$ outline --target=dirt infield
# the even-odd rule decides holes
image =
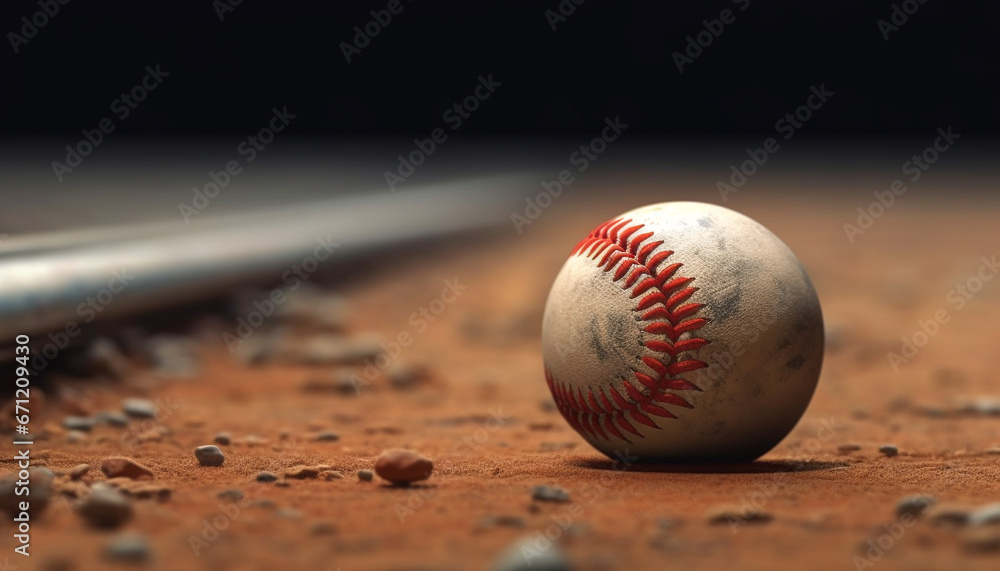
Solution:
[[[350,302],[345,327],[350,336],[376,333],[382,352],[350,368],[357,391],[308,382],[329,377],[335,367],[280,358],[249,365],[231,355],[220,333],[237,327],[233,319],[198,320],[199,366],[189,379],[162,380],[142,369],[122,381],[56,380],[48,389],[32,460],[58,473],[84,462],[92,467],[83,482],[102,481],[101,459],[122,454],[151,469],[170,497],[133,498],[134,516],[117,530],[93,529],[75,512],[72,494],[56,493],[45,512],[32,518],[31,559],[6,555],[15,569],[109,569],[106,545],[124,532],[140,533],[148,543],[148,558],[140,568],[171,570],[483,569],[522,537],[537,556],[557,545],[577,569],[996,569],[1000,561],[1000,525],[961,523],[961,514],[1000,500],[1000,393],[995,364],[1000,280],[994,280],[997,243],[996,203],[960,199],[939,203],[906,194],[851,242],[842,225],[857,224],[857,196],[820,201],[740,192],[724,204],[755,218],[781,237],[800,257],[819,292],[829,337],[822,376],[812,404],[792,433],[760,460],[751,464],[642,466],[624,459],[614,463],[590,447],[555,411],[541,370],[540,317],[549,287],[571,247],[597,223],[643,203],[700,196],[672,196],[638,185],[584,199],[566,193],[519,234],[512,226],[481,240],[458,239],[357,264],[333,288]],[[358,480],[357,469],[370,469],[381,450],[408,447],[434,460],[433,477],[409,488]],[[63,417],[119,408],[125,397],[146,397],[159,405],[155,417],[121,426],[100,425],[80,436],[62,427]],[[222,431],[231,435],[222,467],[200,467],[192,452]],[[897,512],[899,500],[920,494],[937,498],[920,516]],[[298,466],[325,465],[343,475],[298,479],[283,474]],[[535,485],[557,486],[569,492],[569,503],[532,500]],[[4,517],[3,553],[14,552],[13,524]],[[5,443],[1,469],[13,471],[13,447]],[[400,365],[408,366],[415,379],[389,379]],[[278,474],[278,482],[256,482],[262,469]],[[878,448],[889,443],[899,448],[893,457]],[[260,339],[272,327],[269,322],[253,332]]]

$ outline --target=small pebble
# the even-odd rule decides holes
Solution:
[[[919,517],[926,509],[938,501],[935,497],[926,495],[906,496],[898,502],[896,508],[896,512],[897,516],[901,516],[905,514],[909,514],[915,517]]]
[[[156,499],[161,502],[169,499],[172,492],[170,488],[161,484],[145,483],[131,481],[123,486],[119,486],[119,491],[129,497],[139,499]]]
[[[148,560],[151,554],[151,550],[148,542],[144,535],[136,533],[129,533],[127,534],[122,534],[113,538],[106,544],[105,555],[108,559],[115,561],[132,562],[143,562]]]
[[[104,411],[93,415],[96,422],[105,424],[111,426],[119,426],[117,427],[127,426],[129,421],[127,416],[123,413],[118,411]]]
[[[78,443],[86,440],[86,433],[82,431],[76,430],[71,430],[66,434],[67,442],[72,443]]]
[[[243,491],[238,489],[228,489],[220,492],[217,495],[218,498],[227,500],[238,501],[243,499],[245,495]]]
[[[277,480],[278,476],[272,472],[266,471],[262,471],[257,474],[256,479],[259,482],[273,482]]]
[[[885,444],[887,445],[883,445],[879,448],[879,452],[888,457],[895,457],[898,453],[898,449],[895,445],[889,444]]]
[[[842,453],[848,453],[860,450],[861,449],[860,445],[849,443],[838,446],[838,451]]]
[[[317,468],[301,465],[290,468],[283,474],[288,478],[301,479],[316,478],[320,472]]]
[[[138,398],[127,398],[122,401],[122,409],[127,415],[138,418],[155,418],[158,408],[156,404],[148,399]]]
[[[767,523],[773,520],[773,516],[768,513],[755,510],[751,510],[724,506],[711,509],[707,514],[707,522],[712,525],[735,524],[741,523],[756,524],[762,524]]]
[[[429,478],[433,469],[433,464],[431,460],[413,451],[402,449],[394,449],[383,452],[376,460],[374,470],[380,477],[395,484],[407,484]]]
[[[227,432],[220,432],[214,436],[213,440],[216,444],[221,445],[230,445],[232,440],[231,439],[231,435]]]
[[[277,517],[281,517],[291,519],[297,519],[301,518],[301,512],[293,508],[286,507],[277,509],[273,514]]]
[[[313,365],[362,363],[367,359],[373,359],[381,353],[380,338],[376,335],[366,335],[348,338],[338,335],[323,334],[311,337],[298,344],[289,356],[296,362]]]
[[[248,507],[252,507],[264,509],[273,509],[276,507],[276,503],[274,501],[267,499],[259,499],[251,501]]]
[[[196,448],[194,452],[197,459],[202,466],[220,466],[223,464],[225,457],[221,450],[216,445],[205,445]]]
[[[286,480],[276,481],[275,486],[278,487],[283,488],[287,488],[291,486],[290,482]]]
[[[966,506],[952,503],[938,503],[928,508],[924,513],[925,516],[932,525],[938,527],[961,527],[968,524],[971,510]]]
[[[526,537],[516,542],[502,553],[491,566],[492,571],[570,571],[574,568],[561,549],[555,544],[546,544],[548,548],[540,551],[536,545],[537,538],[532,537]]]
[[[374,471],[367,469],[361,469],[357,471],[357,476],[360,481],[365,482],[369,482],[373,481],[374,475]]]
[[[558,487],[543,485],[536,485],[533,490],[531,495],[532,499],[540,501],[563,502],[569,502],[570,498],[567,491]]]
[[[153,472],[148,468],[140,464],[129,458],[123,457],[110,457],[103,460],[101,466],[102,471],[108,478],[123,477],[134,479],[153,479]]]
[[[981,507],[970,514],[968,523],[972,526],[1000,525],[1000,503],[993,503]]]
[[[316,441],[337,441],[340,437],[338,433],[331,431],[323,431],[316,436]]]
[[[90,468],[89,464],[79,464],[70,469],[67,473],[69,474],[72,479],[77,480],[81,478],[89,472]]]
[[[93,417],[69,416],[63,417],[63,427],[69,430],[83,431],[88,432],[93,429],[96,423]]]
[[[342,479],[344,477],[341,472],[332,470],[327,470],[320,472],[320,477],[327,481]]]
[[[125,496],[113,488],[104,484],[98,483],[92,486],[89,494],[79,505],[77,509],[80,515],[95,527],[110,528],[120,526],[132,516],[133,509],[131,504]]]

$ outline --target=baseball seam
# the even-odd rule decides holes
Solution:
[[[698,288],[691,287],[692,278],[675,275],[683,264],[676,262],[658,269],[674,252],[670,250],[654,251],[663,244],[662,240],[647,242],[655,232],[638,233],[645,225],[641,223],[630,225],[633,220],[617,218],[600,225],[576,246],[571,255],[582,255],[594,260],[605,273],[614,270],[612,280],[631,293],[632,300],[641,296],[635,308],[644,332],[665,338],[647,340],[642,344],[655,355],[639,356],[638,360],[655,373],[655,377],[634,366],[630,367],[636,385],[627,378],[620,379],[621,390],[613,384],[595,389],[572,388],[556,379],[546,366],[546,378],[558,408],[570,425],[585,435],[610,441],[609,434],[631,443],[622,431],[643,438],[632,422],[659,429],[650,415],[665,418],[678,418],[658,403],[693,408],[689,402],[671,391],[698,391],[702,389],[677,375],[706,367],[707,363],[687,356],[710,342],[693,333],[707,324],[707,319],[695,316],[705,304],[685,303]],[[686,339],[680,339],[684,333],[691,333]]]

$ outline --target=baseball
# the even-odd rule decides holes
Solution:
[[[552,286],[544,313],[542,332],[545,375],[556,405],[569,424],[593,446],[610,457],[637,457],[642,461],[752,461],[768,451],[790,432],[808,405],[819,378],[824,348],[824,334],[820,304],[807,273],[791,250],[764,226],[743,215],[720,206],[691,202],[669,202],[637,208],[599,225],[575,246]]]

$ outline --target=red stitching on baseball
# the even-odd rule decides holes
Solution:
[[[671,391],[702,390],[694,384],[677,376],[683,373],[707,367],[707,363],[684,355],[695,352],[711,342],[693,334],[707,323],[706,318],[692,317],[705,305],[697,303],[685,303],[699,288],[689,286],[694,278],[675,276],[683,263],[673,263],[658,269],[674,252],[665,250],[652,254],[664,241],[645,242],[653,236],[653,232],[635,234],[645,226],[640,223],[631,225],[632,219],[612,219],[600,225],[575,247],[571,255],[583,255],[595,261],[604,272],[615,270],[611,278],[625,290],[630,291],[632,300],[638,298],[636,308],[644,332],[665,338],[645,340],[644,347],[660,356],[644,355],[639,360],[657,374],[656,378],[632,366],[635,384],[625,377],[620,385],[601,388],[574,389],[554,378],[546,366],[546,379],[559,411],[573,427],[583,434],[606,440],[612,435],[629,442],[623,431],[642,438],[633,422],[653,428],[659,428],[651,417],[678,418],[658,403],[693,408],[685,399]],[[679,338],[686,333],[692,334],[684,340]]]

